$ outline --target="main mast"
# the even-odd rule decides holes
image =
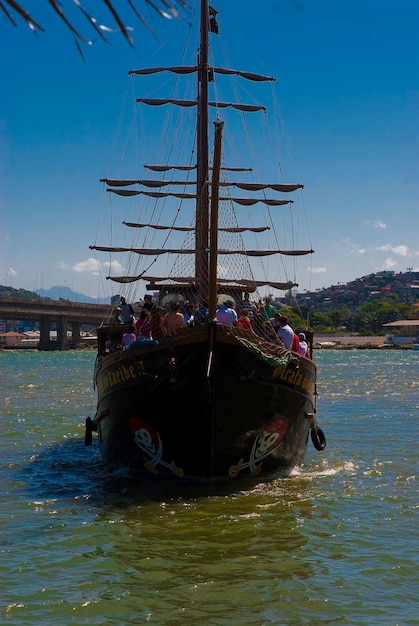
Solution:
[[[201,0],[200,33],[200,48],[198,62],[198,96],[197,119],[197,185],[196,216],[195,220],[196,234],[195,246],[196,250],[195,271],[198,288],[198,295],[200,302],[208,297],[207,285],[209,266],[208,256],[209,238],[209,212],[208,169],[209,164],[208,149],[208,76],[209,72],[208,53],[209,11],[208,0]]]

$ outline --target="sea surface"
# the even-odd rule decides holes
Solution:
[[[84,446],[84,421],[95,412],[95,396],[92,387],[94,352],[70,352],[2,351],[0,359],[0,623],[27,626],[83,624],[184,626],[353,625],[389,626],[419,624],[419,525],[418,470],[419,412],[419,352],[399,350],[320,350],[315,354],[319,365],[318,422],[327,436],[327,450],[318,453],[310,443],[304,466],[287,476],[259,484],[238,483],[200,493],[190,486],[169,486],[154,480],[137,482],[124,473],[107,473],[102,465],[95,438],[91,449]]]

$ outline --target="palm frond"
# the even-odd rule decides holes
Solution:
[[[75,38],[77,48],[82,55],[80,43],[94,43],[85,37],[76,25],[73,17],[69,17],[70,12],[69,5],[76,6],[88,21],[90,25],[105,43],[109,43],[103,32],[120,32],[129,44],[133,47],[133,41],[129,31],[133,29],[125,25],[122,17],[121,8],[122,2],[113,0],[97,0],[98,4],[102,3],[110,14],[116,28],[103,25],[82,6],[80,0],[69,0],[65,8],[64,1],[54,0],[44,0],[44,5],[48,5],[52,8]],[[18,22],[13,13],[17,14],[36,35],[45,31],[44,27],[34,19],[24,7],[22,3],[15,0],[0,0],[0,8],[14,26],[18,26]],[[186,0],[141,0],[142,4],[166,19],[178,18],[180,8],[185,8],[189,5]],[[134,0],[126,0],[126,5],[149,31],[154,34]],[[37,5],[38,12],[41,4]],[[115,8],[118,3],[118,9]]]

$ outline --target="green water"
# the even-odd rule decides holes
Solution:
[[[91,384],[93,353],[4,352],[0,354],[1,381],[0,406],[0,518],[1,540],[0,585],[0,623],[17,625],[126,624],[246,626],[323,624],[396,625],[419,624],[418,481],[419,353],[411,351],[326,351],[317,353],[320,371],[318,416],[329,445],[324,453],[317,453],[310,444],[305,466],[291,476],[260,484],[236,483],[199,494],[195,487],[150,480],[137,481],[122,472],[109,474],[103,469],[95,441],[91,449],[84,446],[84,420],[95,409],[95,398]]]

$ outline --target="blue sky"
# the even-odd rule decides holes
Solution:
[[[230,66],[277,76],[281,109],[298,177],[305,184],[304,199],[315,254],[310,262],[302,262],[299,276],[300,290],[326,287],[382,270],[405,271],[410,267],[419,272],[419,1],[410,0],[263,0],[215,0],[222,36],[232,35]],[[110,46],[100,42],[84,47],[85,61],[81,59],[69,33],[45,2],[36,2],[35,16],[47,29],[37,39],[21,21],[15,29],[0,15],[2,66],[0,78],[0,138],[1,174],[0,283],[28,289],[65,285],[92,297],[110,292],[111,285],[99,277],[88,246],[95,241],[101,192],[99,179],[108,173],[108,163],[129,69],[158,65],[165,57],[167,64],[176,64],[188,21],[164,20],[145,12],[157,36],[153,37],[126,11],[126,22],[134,27],[135,50],[130,48],[121,35],[109,34]],[[100,2],[90,2],[90,10],[106,25],[111,23]],[[76,20],[86,37],[93,36],[86,23]]]

